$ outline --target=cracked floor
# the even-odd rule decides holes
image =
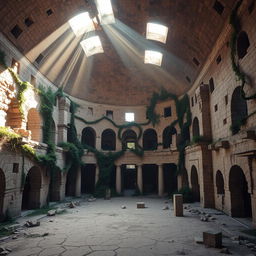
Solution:
[[[12,249],[10,256],[27,256],[31,255],[42,256],[58,255],[63,256],[80,256],[84,255],[97,256],[127,256],[180,255],[190,255],[201,256],[221,255],[219,249],[207,248],[204,245],[195,243],[194,237],[202,237],[202,231],[215,230],[219,227],[218,223],[225,222],[226,227],[230,225],[231,229],[236,229],[236,223],[229,217],[225,215],[216,215],[216,221],[208,222],[201,222],[199,216],[196,216],[186,210],[185,217],[174,217],[172,208],[172,204],[169,203],[170,210],[161,209],[166,205],[164,199],[150,198],[122,198],[107,200],[98,199],[93,202],[82,201],[80,206],[69,210],[64,214],[40,219],[41,225],[37,227],[27,229],[26,232],[30,234],[30,237],[20,236],[15,240],[10,240],[0,243],[0,246],[4,246]],[[232,241],[224,231],[223,236],[223,245],[231,251],[233,255],[254,255],[248,248]],[[136,201],[144,201],[147,208],[143,209],[136,209]],[[35,234],[43,234],[50,233],[44,237],[31,237]],[[126,209],[121,209],[122,205],[126,205]],[[210,212],[218,212],[209,208]],[[19,221],[26,221],[22,217]]]

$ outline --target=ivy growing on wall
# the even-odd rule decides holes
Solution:
[[[244,0],[239,0],[241,1],[238,1],[235,7],[232,11],[230,18],[230,23],[233,29],[233,30],[230,41],[231,54],[231,58],[232,68],[238,80],[241,81],[241,96],[246,100],[256,99],[256,93],[253,94],[249,96],[246,96],[246,94],[244,90],[244,86],[249,83],[251,82],[249,77],[241,68],[238,61],[237,54],[237,45],[238,35],[241,30],[241,23],[240,19],[238,15],[238,11],[243,1]]]

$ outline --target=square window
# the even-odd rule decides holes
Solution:
[[[34,25],[34,21],[30,18],[26,18],[24,21],[24,22],[27,27],[30,27],[33,23]]]
[[[223,7],[222,3],[217,0],[216,0],[213,7],[216,12],[220,15],[222,14],[224,10],[224,5]]]
[[[193,108],[194,105],[194,100],[192,95],[191,100],[191,104]]]
[[[163,54],[159,52],[155,51],[147,50],[145,50],[144,63],[147,64],[151,64],[159,66],[161,66],[162,62],[162,60]]]
[[[217,103],[214,107],[215,112],[217,112],[218,108],[218,107]]]
[[[210,92],[212,93],[214,90],[214,81],[212,77],[209,81]]]
[[[125,121],[129,122],[133,122],[135,120],[134,117],[134,113],[128,112],[130,113],[125,113]]]
[[[84,40],[81,42],[80,43],[87,57],[88,57],[95,54],[102,53],[104,52],[99,36],[94,36],[89,38],[88,38]]]
[[[136,166],[132,164],[127,164],[126,167],[126,169],[136,169]]]
[[[93,108],[92,107],[88,107],[88,115],[93,116]]]
[[[19,163],[13,163],[13,173],[18,173],[19,171]]]
[[[106,111],[106,116],[111,119],[113,119],[113,111],[109,110]]]
[[[164,117],[170,117],[172,115],[171,108],[172,107],[167,107],[165,108],[164,109]]]
[[[52,15],[53,13],[52,9],[48,9],[46,12],[48,16]]]
[[[35,62],[38,64],[40,64],[41,60],[42,61],[44,57],[42,54],[38,54],[40,55],[36,58]]]
[[[154,23],[147,23],[146,38],[151,40],[160,41],[158,42],[166,43],[167,36],[168,32],[168,27],[165,26],[160,24]]]
[[[227,120],[226,117],[223,121],[223,125],[227,124]]]
[[[135,149],[135,142],[127,142],[126,146],[128,150],[129,149]]]

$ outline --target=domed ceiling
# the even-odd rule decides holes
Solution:
[[[163,87],[170,92],[180,95],[189,89],[198,75],[232,10],[236,0],[111,0],[116,23],[108,25],[98,25],[97,30],[76,37],[67,21],[79,13],[86,11],[90,13],[91,19],[98,12],[93,0],[9,0],[7,1],[0,1],[1,31],[43,74],[59,87],[63,87],[66,92],[76,97],[98,103],[122,105],[138,105],[147,104],[153,92]],[[169,27],[166,44],[146,39],[146,28],[148,22],[156,22]],[[87,58],[79,42],[92,35],[99,35],[104,52]],[[144,64],[144,50],[160,51],[163,55],[161,67],[151,64]]]

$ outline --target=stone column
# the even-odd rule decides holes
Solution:
[[[116,169],[116,192],[120,194],[121,194],[121,166],[117,166]]]
[[[95,185],[96,185],[99,179],[99,167],[100,166],[96,165],[95,176]]]
[[[143,166],[139,165],[137,167],[137,185],[141,194],[143,193],[143,178],[142,171],[142,167]]]
[[[163,196],[164,191],[164,187],[163,172],[163,165],[161,164],[162,165],[158,165],[158,194],[159,196]]]

